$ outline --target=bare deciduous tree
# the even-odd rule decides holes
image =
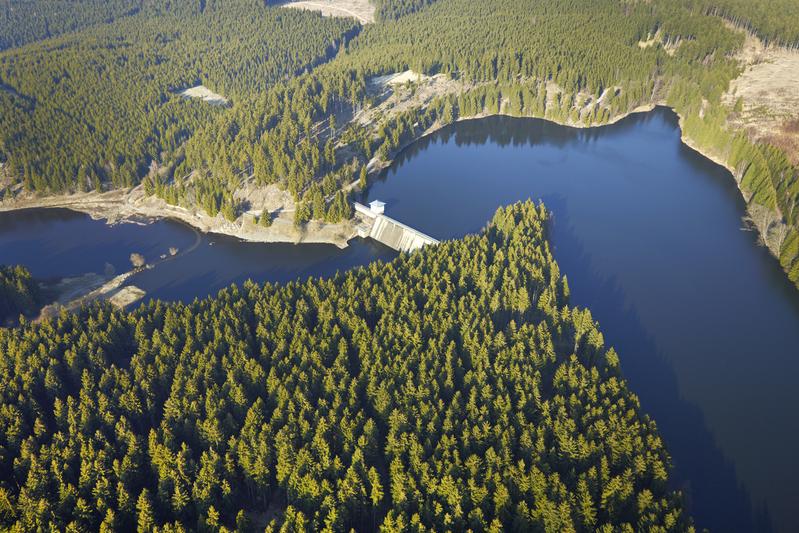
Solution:
[[[788,227],[784,222],[778,212],[761,205],[753,202],[748,205],[748,214],[744,219],[757,229],[760,237],[760,242],[770,250],[774,255],[778,256],[785,239],[788,233]]]
[[[139,253],[131,253],[130,260],[134,268],[138,268],[142,267],[147,263],[143,255]]]

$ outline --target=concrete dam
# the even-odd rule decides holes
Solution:
[[[397,251],[408,252],[418,249],[426,245],[439,244],[438,240],[410,227],[383,214],[384,204],[378,201],[374,201],[368,206],[355,202],[353,203],[359,222],[357,227],[359,236],[365,238],[371,238]]]

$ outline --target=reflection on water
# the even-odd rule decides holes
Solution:
[[[675,116],[662,109],[600,129],[578,130],[529,119],[493,118],[457,123],[410,146],[367,192],[366,198],[387,201],[387,214],[439,239],[453,238],[481,229],[498,206],[527,198],[542,199],[552,212],[551,239],[562,272],[568,275],[574,304],[588,306],[600,323],[607,342],[619,350],[623,371],[647,411],[657,422],[675,462],[675,484],[686,492],[699,526],[721,531],[799,530],[799,520],[793,510],[799,491],[793,481],[799,474],[799,417],[792,380],[799,369],[799,299],[774,260],[756,244],[754,234],[741,230],[743,204],[728,173],[681,144]],[[37,277],[102,272],[106,261],[125,271],[132,251],[154,260],[171,246],[188,249],[196,238],[191,228],[165,220],[145,226],[123,225],[108,227],[85,216],[60,210],[36,210],[0,215],[0,262],[27,264]],[[395,255],[390,249],[358,239],[345,251],[326,245],[252,244],[221,236],[203,236],[196,250],[135,277],[134,283],[158,298],[188,300],[248,279],[280,282],[310,276],[329,276],[342,269]]]

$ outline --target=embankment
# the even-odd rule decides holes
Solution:
[[[325,243],[344,248],[355,233],[353,225],[348,222],[338,224],[310,223],[302,230],[294,228],[292,212],[278,212],[270,227],[263,227],[256,224],[252,215],[244,214],[232,223],[221,216],[212,217],[199,210],[192,210],[168,204],[161,199],[146,196],[140,186],[129,190],[117,190],[100,193],[83,193],[50,196],[28,195],[10,200],[0,201],[0,212],[36,208],[64,208],[89,214],[94,219],[106,221],[110,224],[133,220],[168,218],[182,222],[204,233],[222,234],[253,242]]]

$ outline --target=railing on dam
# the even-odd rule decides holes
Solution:
[[[355,201],[353,204],[356,212],[360,217],[361,221],[358,225],[359,236],[371,238],[388,246],[398,251],[413,251],[426,245],[439,244],[438,240],[408,226],[381,213],[376,213],[366,206]]]

